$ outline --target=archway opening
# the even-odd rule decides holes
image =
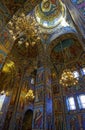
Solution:
[[[74,38],[69,37],[71,38],[66,38],[62,40],[62,39],[57,43],[56,43],[51,52],[51,56],[50,54],[51,60],[52,62],[56,71],[58,77],[56,78],[60,78],[61,74],[64,69],[71,69],[71,71],[75,71],[80,67],[82,68],[84,65],[84,59],[83,54],[85,53],[83,49],[81,44],[78,39]]]
[[[32,130],[32,123],[33,115],[33,111],[29,109],[29,110],[26,111],[24,115],[22,126],[22,130]]]

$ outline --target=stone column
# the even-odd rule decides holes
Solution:
[[[35,91],[35,98],[34,105],[33,120],[32,130],[54,130],[53,117],[53,107],[52,103],[53,105],[52,97],[51,82],[51,76],[50,63],[49,56],[47,51],[47,47],[46,44],[43,44],[43,51],[41,55],[40,53],[38,58],[40,66],[38,64],[39,68],[37,70],[36,82]]]
[[[23,80],[25,75],[26,69],[27,65],[26,67],[23,63],[21,74],[19,80],[17,84],[18,85],[16,91],[15,90],[16,95],[15,99],[14,108],[11,116],[11,120],[10,121],[8,130],[17,130],[16,126],[17,128],[17,114],[19,102],[21,92],[22,88]],[[16,81],[15,84],[16,86]],[[17,78],[17,77],[16,76],[16,78]]]

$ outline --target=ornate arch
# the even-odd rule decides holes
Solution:
[[[49,55],[50,55],[54,47],[61,41],[65,40],[66,39],[70,39],[71,38],[77,41],[81,44],[82,49],[84,50],[84,47],[82,41],[79,39],[77,34],[75,33],[66,33],[62,35],[61,35],[54,40],[49,44],[48,49]]]

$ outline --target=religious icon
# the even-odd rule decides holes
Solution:
[[[43,124],[42,125],[43,117],[43,110],[41,106],[40,108],[36,108],[34,111],[34,128],[35,128],[38,129],[36,128],[41,129]]]
[[[42,102],[43,100],[43,86],[40,86],[36,88],[35,93],[35,102]]]
[[[43,71],[41,71],[37,73],[37,83],[42,83],[43,81]]]

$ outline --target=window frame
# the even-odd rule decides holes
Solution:
[[[82,76],[84,76],[85,75],[85,71],[84,73],[85,69],[84,71],[85,67],[85,65],[82,69]]]
[[[0,95],[0,111],[2,111],[3,105],[6,98],[6,96],[7,95],[4,94]]]
[[[68,112],[69,111],[74,111],[78,108],[76,108],[75,98],[72,96],[68,97],[67,96],[66,103]],[[73,99],[73,105],[71,105],[70,100],[72,97]],[[74,109],[72,108],[74,105]]]
[[[84,108],[83,103],[85,105],[85,102],[84,103],[82,102],[80,96],[85,96],[85,94],[81,94],[77,96],[78,103],[79,109],[85,109],[85,107]],[[84,101],[83,99],[84,102],[85,100]]]

